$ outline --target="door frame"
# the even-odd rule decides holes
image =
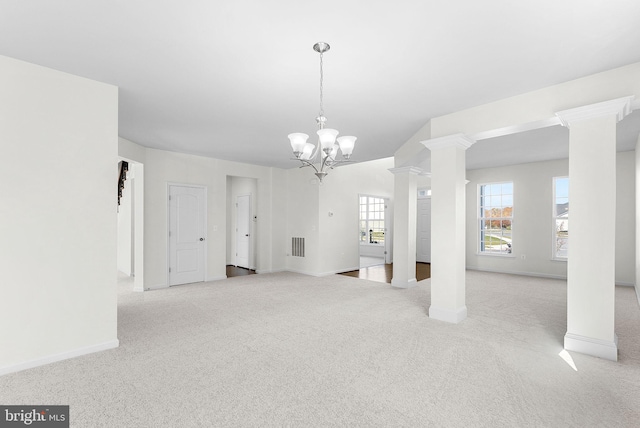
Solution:
[[[170,282],[170,274],[169,270],[171,253],[169,232],[170,224],[170,210],[171,210],[169,197],[170,193],[170,187],[173,186],[199,188],[204,190],[204,226],[203,224],[205,243],[203,250],[204,254],[204,275],[203,282],[206,282],[208,277],[208,212],[208,190],[207,186],[188,183],[167,182],[166,189],[166,214],[165,225],[166,247],[166,264],[165,268],[166,276],[166,283],[167,287],[171,287]]]

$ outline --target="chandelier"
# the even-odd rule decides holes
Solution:
[[[325,127],[327,120],[324,115],[323,104],[323,54],[330,49],[330,45],[323,42],[318,42],[312,48],[320,54],[320,103],[319,114],[316,120],[318,128],[317,134],[318,138],[317,144],[308,143],[309,134],[301,133],[293,133],[288,135],[295,158],[303,164],[299,167],[312,167],[315,171],[315,173],[321,184],[324,177],[328,174],[328,170],[338,165],[349,161],[357,138],[353,136],[342,136],[336,139],[339,132],[337,130]],[[342,155],[343,159],[336,159],[338,152],[338,148]]]

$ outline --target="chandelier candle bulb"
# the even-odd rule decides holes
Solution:
[[[296,158],[300,158],[300,156],[303,152],[306,144],[309,137],[307,134],[301,133],[294,133],[287,135],[290,140],[293,151]]]
[[[304,146],[300,159],[304,160],[308,160],[312,157],[313,151],[315,147],[313,144],[309,143],[305,143]]]
[[[331,150],[325,151],[323,153],[323,159],[328,156],[330,160],[335,160],[336,157],[338,152],[338,148],[339,148],[337,144],[334,144],[334,146],[332,146]]]
[[[353,136],[342,136],[337,139],[341,151],[343,156],[348,160],[353,151],[355,143],[357,137]]]
[[[336,137],[339,133],[336,129],[325,128],[317,131],[319,138],[322,150],[325,152],[332,150],[333,146],[335,145]]]

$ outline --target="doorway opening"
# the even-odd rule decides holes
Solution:
[[[389,202],[388,198],[379,196],[365,195],[361,194],[359,197],[359,245],[360,267],[362,268],[390,263],[389,256],[389,240],[387,236],[387,229],[386,224],[388,217],[388,206]]]
[[[431,189],[419,189],[418,192],[417,208],[416,241],[416,262],[421,263],[431,263]]]
[[[128,291],[144,292],[144,168],[144,164],[125,158],[119,158],[118,169],[119,178],[118,183],[117,235],[117,256],[118,284]]]
[[[257,202],[257,179],[247,177],[227,176],[227,226],[226,265],[234,269],[227,269],[227,277],[240,275],[243,269],[251,273],[255,272],[257,264],[256,250],[257,246],[257,216],[256,212]]]

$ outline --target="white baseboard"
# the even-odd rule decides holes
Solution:
[[[630,287],[634,287],[634,284],[629,282],[616,282],[615,285],[620,286]]]
[[[261,270],[256,269],[256,273],[259,274],[278,273],[287,271],[284,269]]]
[[[617,335],[614,335],[614,341],[611,342],[589,337],[574,334],[566,332],[564,339],[564,348],[569,351],[573,351],[613,361],[617,361],[618,341]]]
[[[156,284],[158,285],[154,285],[145,287],[145,291],[153,290],[164,289],[168,288],[170,287],[166,284]]]
[[[77,349],[70,351],[43,357],[4,367],[0,367],[0,376],[3,375],[20,371],[56,362],[106,350],[116,348],[119,346],[119,340],[113,340],[99,344]]]
[[[223,279],[227,279],[226,273],[225,275],[221,276],[217,276],[208,278],[206,281],[207,282],[214,281],[218,281]]]
[[[483,272],[496,273],[536,277],[547,278],[552,279],[567,280],[567,276],[550,274],[532,272],[516,271],[503,271],[492,269],[488,269],[476,267],[466,267],[467,270],[479,271]],[[615,282],[615,286],[634,286],[634,284],[629,282],[622,281]]]
[[[451,323],[457,324],[467,318],[467,310],[466,306],[453,310],[454,309],[441,308],[431,305],[429,309],[429,317],[435,319]]]
[[[407,280],[408,281],[401,280],[397,280],[392,278],[391,285],[392,287],[401,288],[411,288],[417,285],[417,282],[416,278],[412,278]]]
[[[549,274],[539,273],[534,272],[514,271],[503,271],[492,269],[488,269],[476,267],[466,267],[467,270],[478,271],[483,272],[494,273],[509,274],[513,275],[526,276],[546,278],[552,279],[567,280],[567,276]]]

